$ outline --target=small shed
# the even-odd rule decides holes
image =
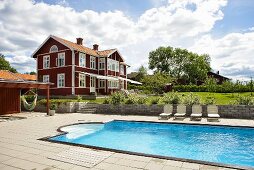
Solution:
[[[29,89],[35,89],[33,88],[40,89],[47,89],[47,112],[49,112],[49,88],[51,84],[52,83],[45,83],[33,81],[28,81],[21,78],[14,73],[4,70],[0,70],[0,115],[4,114],[8,114],[17,113],[21,112],[21,99],[20,101],[21,90],[24,89],[28,90]]]

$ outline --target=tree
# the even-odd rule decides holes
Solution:
[[[11,67],[10,63],[6,60],[4,55],[0,53],[0,70],[8,70],[14,73],[17,73],[17,70],[15,68]]]
[[[136,80],[139,81],[141,81],[147,74],[147,68],[142,65],[139,69],[138,72],[137,77],[136,75]]]
[[[33,72],[25,72],[24,74],[36,75],[36,72],[32,71]]]
[[[155,70],[155,72],[165,73],[170,75],[178,80],[182,79],[188,83],[192,83],[196,84],[197,80],[204,81],[207,77],[207,72],[211,70],[210,65],[210,58],[208,54],[199,55],[195,53],[189,52],[189,51],[185,49],[175,48],[168,46],[170,47],[160,47],[154,51],[149,52],[149,68]]]
[[[151,91],[149,92],[159,93],[159,94],[163,93],[165,85],[172,82],[172,78],[167,74],[157,72],[153,75],[148,75],[144,76],[144,78],[140,81],[143,83],[143,87],[145,87],[145,89]]]

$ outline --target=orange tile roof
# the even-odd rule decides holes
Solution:
[[[116,50],[117,49],[112,49],[100,51],[97,51],[90,48],[86,47],[82,45],[79,45],[70,41],[54,36],[52,36],[53,38],[62,43],[68,46],[69,47],[73,48],[75,50],[80,51],[93,56],[102,56],[107,57],[108,55],[109,54]]]
[[[107,50],[99,51],[97,53],[101,56],[107,57],[107,56],[116,50],[117,49],[111,49]]]
[[[18,77],[13,73],[7,70],[0,70],[0,79],[9,80],[14,80],[21,81],[24,80]]]
[[[36,75],[23,74],[17,73],[13,73],[7,70],[0,70],[0,81],[1,79],[5,80],[9,80],[22,81],[36,81]]]
[[[25,74],[15,73],[15,76],[16,74],[19,78],[20,77],[25,80],[32,81],[36,81],[37,80],[37,76],[35,75]]]

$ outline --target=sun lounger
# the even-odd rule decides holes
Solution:
[[[159,119],[161,120],[165,120],[169,119],[172,114],[173,110],[173,106],[171,105],[165,105],[164,108],[164,112],[159,115]]]
[[[208,117],[207,120],[210,121],[219,121],[220,115],[218,113],[218,107],[215,105],[208,105],[207,108]]]
[[[202,114],[202,106],[200,105],[193,105],[192,108],[192,114],[190,116],[192,121],[193,120],[201,120]]]
[[[183,120],[186,114],[186,106],[184,105],[178,105],[177,107],[177,111],[174,115],[174,119],[176,119],[183,118]]]

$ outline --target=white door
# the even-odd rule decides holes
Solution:
[[[90,92],[95,92],[96,78],[97,77],[90,76]]]

